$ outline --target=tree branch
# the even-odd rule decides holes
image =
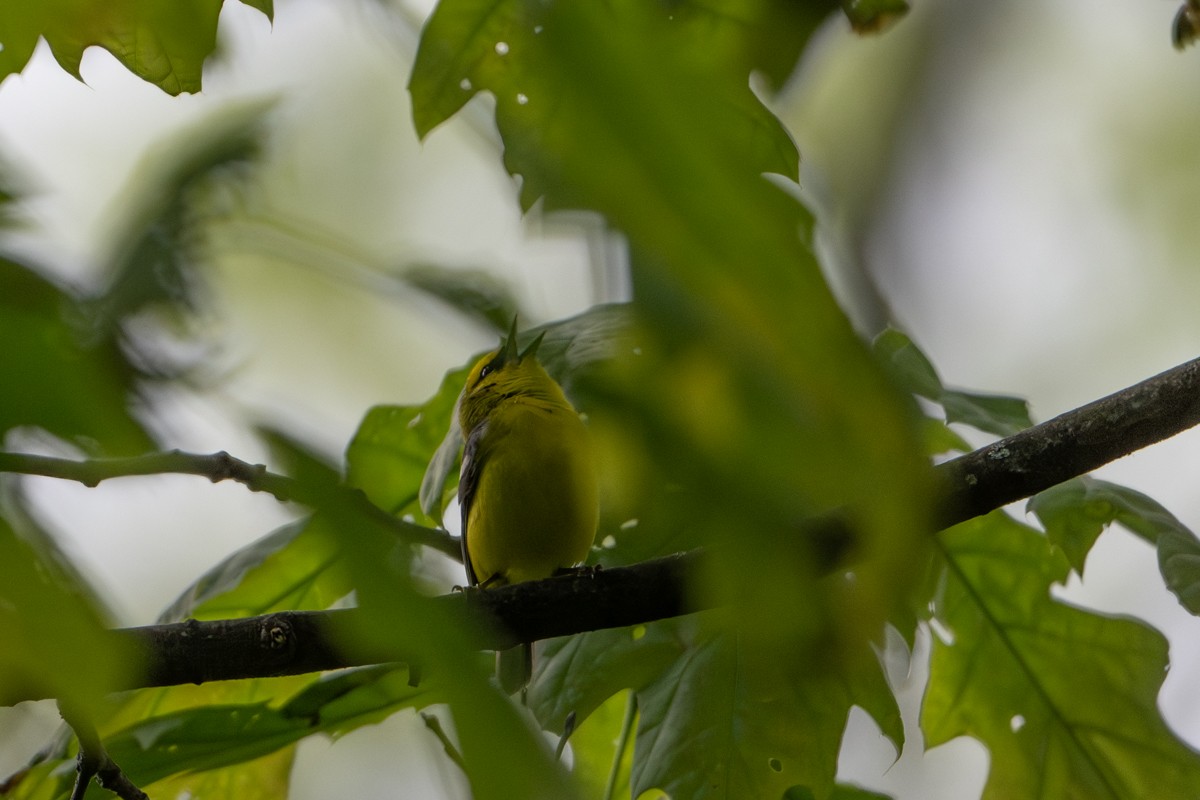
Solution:
[[[934,468],[946,487],[938,510],[938,525],[949,526],[1033,494],[1200,423],[1200,363],[1199,359]],[[704,609],[704,600],[686,592],[689,577],[706,555],[697,550],[624,567],[590,571],[481,591],[428,599],[473,622],[479,649],[502,649],[521,642],[650,622]],[[296,674],[405,659],[405,653],[383,651],[350,655],[337,645],[360,611],[350,609],[319,612],[288,612],[247,619],[169,624],[110,631],[112,637],[133,643],[144,659],[145,671],[120,689]],[[821,522],[821,537],[837,536],[838,522]],[[0,705],[39,698],[0,696]]]
[[[77,758],[77,777],[69,800],[83,800],[89,785],[94,777],[100,786],[109,790],[124,800],[149,800],[148,796],[130,780],[106,751],[92,722],[83,715],[71,709],[61,701],[59,707],[61,717],[74,732],[79,743],[79,750]]]
[[[936,470],[946,487],[938,518],[939,527],[946,527],[986,513],[1039,492],[1200,424],[1200,359],[1195,359],[1120,391],[994,443],[939,465]]]
[[[282,503],[293,500],[317,509],[331,499],[314,491],[306,484],[293,478],[268,471],[264,465],[240,460],[223,451],[211,454],[198,454],[172,450],[130,457],[84,460],[76,460],[20,453],[0,452],[0,472],[36,475],[75,481],[92,488],[106,480],[122,477],[168,474],[181,474],[205,477],[215,484],[229,479],[242,484],[252,491],[270,494]],[[333,499],[372,522],[391,530],[411,544],[427,546],[461,561],[461,544],[443,530],[425,527],[402,520],[378,508],[357,489],[341,488]]]
[[[129,649],[142,667],[140,674],[128,676],[126,684],[111,687],[118,690],[297,674],[411,659],[411,654],[386,649],[351,652],[341,645],[353,631],[362,630],[362,610],[355,609],[285,612],[233,620],[193,621],[113,630],[109,632],[116,646]],[[694,603],[684,608],[685,575],[694,570],[702,554],[692,551],[625,567],[584,571],[533,582],[433,597],[427,601],[478,631],[474,643],[481,649],[505,649],[518,643],[672,617],[701,609]],[[0,694],[0,706],[42,697],[32,695],[24,686],[20,695]]]

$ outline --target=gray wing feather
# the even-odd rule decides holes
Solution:
[[[480,445],[489,425],[486,420],[471,431],[465,443],[459,482],[459,498],[461,513],[461,541],[463,561],[469,585],[474,586],[479,583],[479,577],[475,572],[470,559],[468,547],[469,526],[468,522],[485,458]]]

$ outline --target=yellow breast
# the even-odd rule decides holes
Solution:
[[[511,583],[548,577],[558,570],[584,561],[593,542],[598,518],[597,478],[588,432],[571,406],[513,397],[492,410],[476,448],[481,461],[471,507],[465,517],[466,551],[478,583]]]

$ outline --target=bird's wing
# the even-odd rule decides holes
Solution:
[[[468,546],[469,524],[470,514],[478,486],[482,468],[486,460],[484,449],[481,445],[489,423],[485,420],[471,431],[466,440],[460,473],[458,492],[461,512],[461,542],[463,562],[465,567],[469,585],[474,586],[480,581],[471,563]]]

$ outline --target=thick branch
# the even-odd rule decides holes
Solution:
[[[129,676],[127,683],[113,689],[128,689],[298,674],[407,659],[408,653],[384,650],[369,652],[339,646],[353,630],[362,630],[358,608],[329,611],[285,612],[244,619],[174,623],[109,631],[118,646],[131,648],[143,665],[141,674]],[[590,571],[493,589],[457,593],[429,599],[478,632],[474,643],[481,649],[504,649],[522,641],[532,641],[590,630],[631,625],[700,610],[697,605],[684,606],[685,573],[694,569],[700,553],[673,555],[627,567]],[[19,697],[0,695],[0,706],[37,698],[27,693]]]
[[[946,484],[938,523],[947,526],[1002,507],[1200,423],[1200,360],[1196,360],[935,468]],[[432,599],[466,618],[491,624],[470,626],[481,631],[475,643],[482,649],[505,648],[515,643],[648,622],[704,609],[700,599],[686,592],[689,575],[705,555],[696,551],[623,567]],[[121,689],[302,673],[404,659],[405,653],[381,652],[347,656],[337,644],[359,610],[319,612],[289,612],[248,619],[210,622],[192,622],[111,631],[112,637],[133,642],[145,659],[146,671]],[[837,537],[837,523],[822,524],[822,535]],[[0,705],[36,698],[0,696]],[[831,546],[830,553],[846,552]]]
[[[975,517],[1032,495],[1200,424],[1200,359],[1195,359],[1137,384],[936,467],[947,488],[938,521],[941,528]]]

